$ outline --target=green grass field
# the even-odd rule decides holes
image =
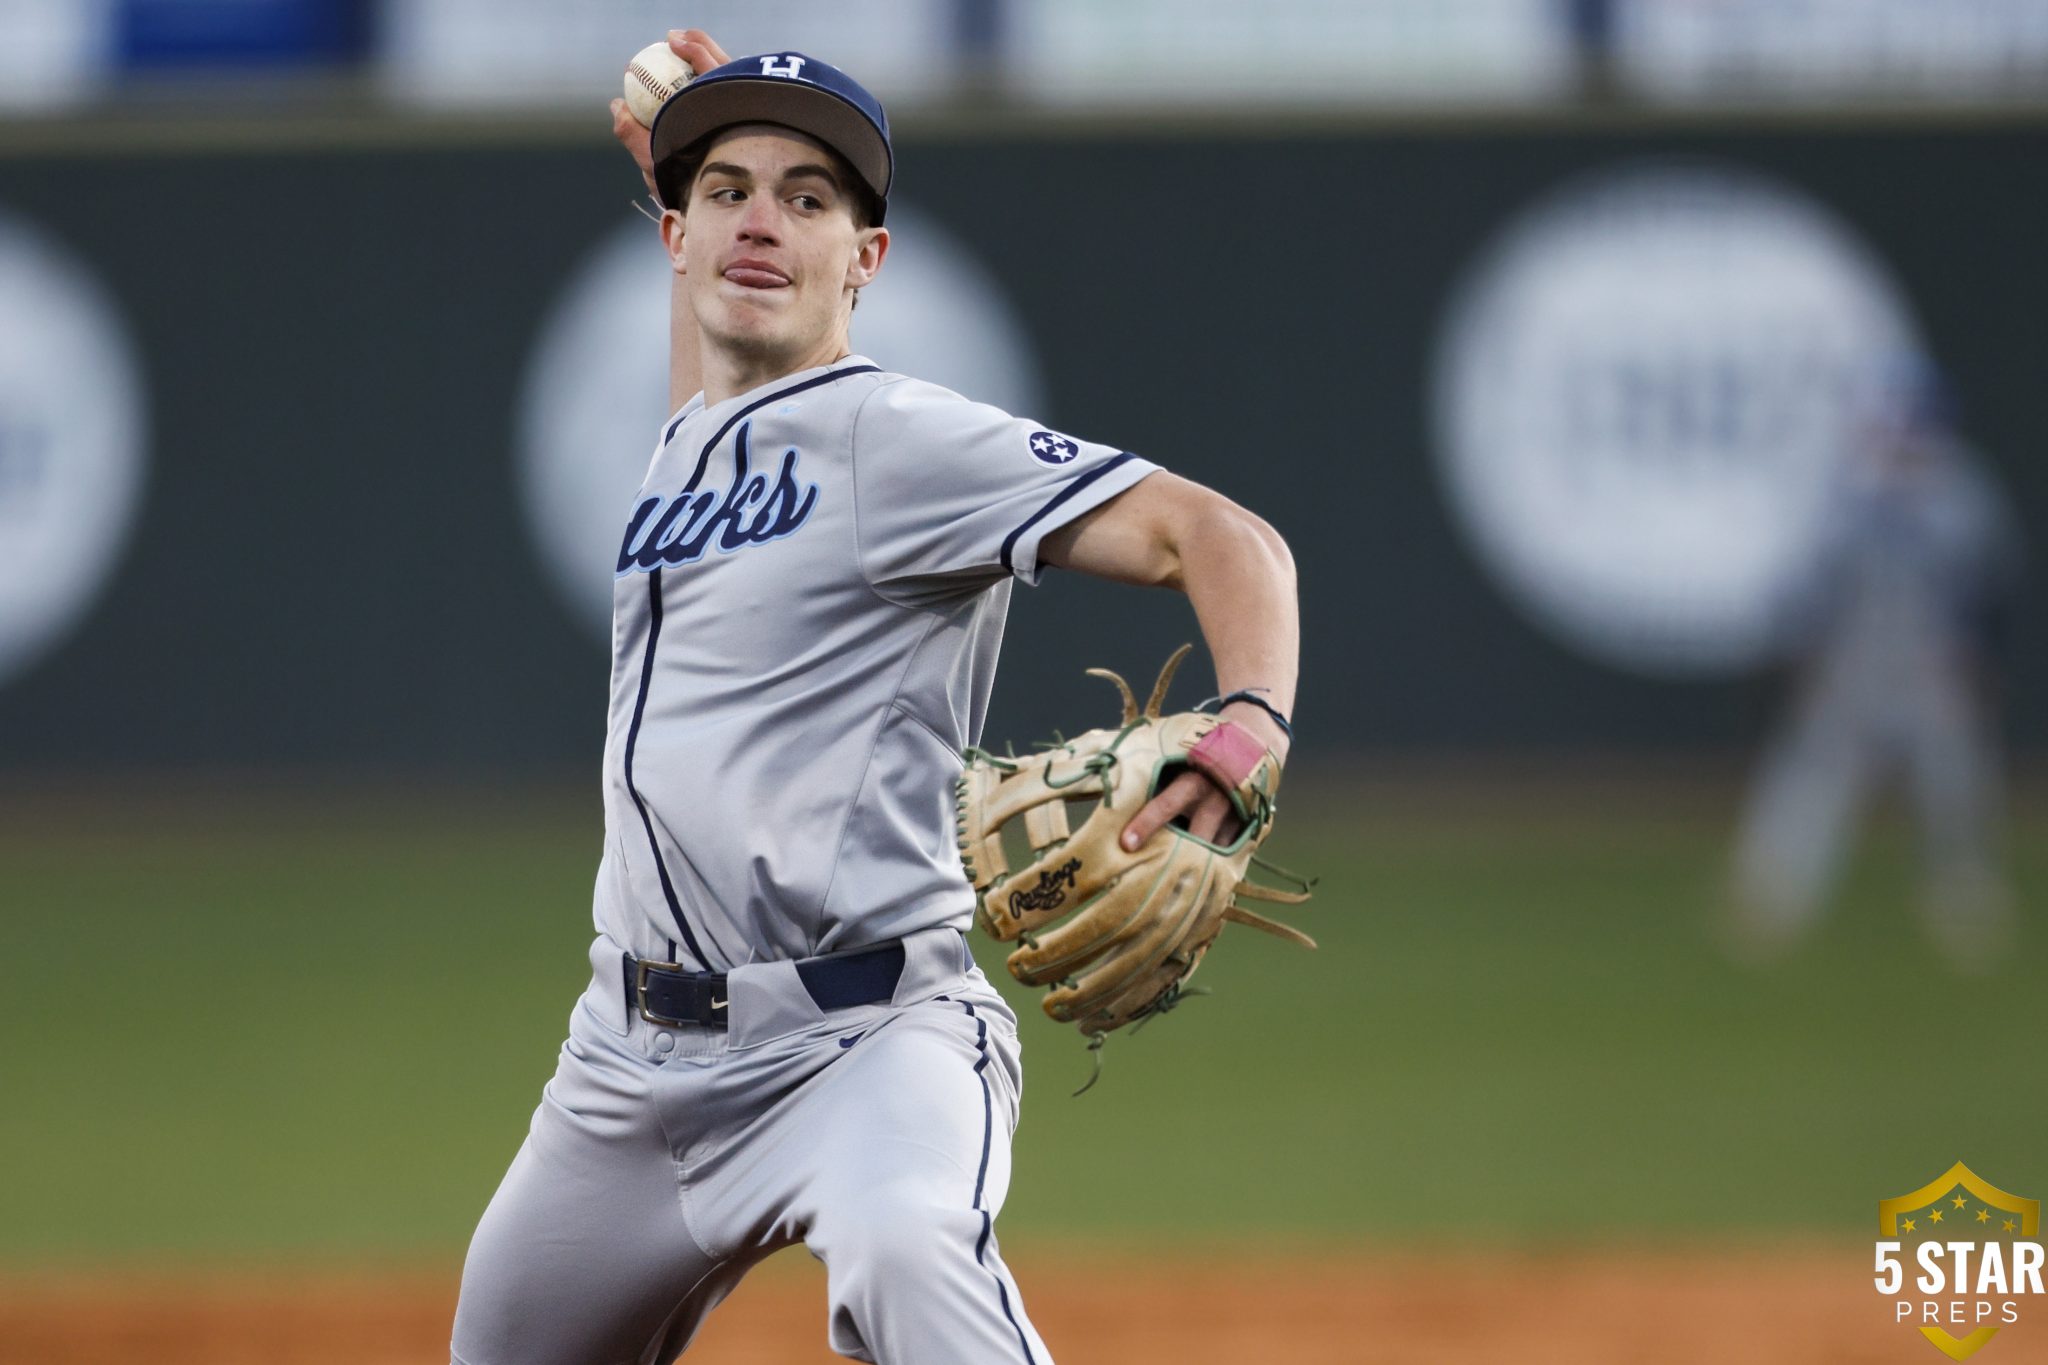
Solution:
[[[1044,1019],[984,943],[981,959],[1024,1016],[1029,1081],[1004,1235],[1217,1240],[1349,1238],[1552,1244],[1610,1240],[1867,1235],[1873,1201],[1929,1180],[1958,1158],[2022,1194],[2048,1193],[2048,1095],[2038,1083],[2043,946],[2034,933],[1995,975],[1960,980],[1926,950],[1912,917],[1911,847],[1897,834],[1874,837],[1820,934],[1786,963],[1761,973],[1727,965],[1708,932],[1728,819],[1718,800],[1625,793],[1446,798],[1414,806],[1391,787],[1353,802],[1299,801],[1270,853],[1323,879],[1317,903],[1298,916],[1323,942],[1319,954],[1233,929],[1200,974],[1214,994],[1111,1046],[1096,1090],[1070,1099],[1089,1067],[1078,1037]],[[589,889],[598,843],[594,800],[497,796],[488,809],[432,798],[15,805],[0,833],[5,895],[0,914],[0,1260],[17,1265],[126,1259],[373,1258],[456,1255],[519,1140],[585,972]],[[2034,813],[2014,838],[2023,904],[2048,898],[2048,822]]]

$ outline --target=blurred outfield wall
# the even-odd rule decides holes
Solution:
[[[0,503],[0,595],[51,620],[0,654],[0,764],[17,772],[169,766],[573,771],[600,753],[607,646],[585,603],[601,598],[612,544],[595,540],[581,587],[549,549],[551,508],[611,495],[536,482],[534,445],[552,442],[554,466],[641,464],[661,413],[658,310],[622,308],[613,338],[599,278],[629,279],[635,176],[605,139],[449,124],[277,129],[217,145],[140,121],[17,134],[0,156],[0,224],[23,278],[77,277],[95,324],[57,325],[0,266]],[[892,318],[887,274],[855,320],[855,347],[922,374],[919,347],[1004,356],[986,382],[1053,425],[1135,450],[1252,505],[1289,536],[1300,566],[1307,638],[1300,712],[1321,751],[1730,750],[1754,742],[1766,713],[1758,666],[1632,670],[1548,622],[1486,565],[1438,470],[1446,317],[1513,222],[1568,186],[1680,164],[1784,190],[1842,232],[1847,269],[1954,378],[1965,432],[1986,454],[2041,559],[2048,541],[2041,357],[2048,352],[2046,121],[2019,112],[1937,125],[1539,119],[1524,126],[1280,123],[1088,130],[1056,121],[907,129],[900,138],[898,269],[925,253],[947,261]],[[991,735],[1029,738],[1108,700],[1079,670],[1097,662],[1142,675],[1195,628],[1184,605],[1056,576],[1014,607]],[[1772,426],[1727,393],[1768,381],[1706,366],[1707,384],[1621,377],[1629,423],[1684,427],[1679,445],[1734,465],[1772,458]],[[2011,633],[2013,734],[2025,750],[2048,746],[2048,628],[2030,596]],[[1718,260],[1732,293],[1758,292],[1753,258]],[[1854,345],[1855,303],[1817,347]],[[1559,346],[1609,325],[1564,320]],[[1579,437],[1569,426],[1547,436],[1568,461]],[[111,371],[132,364],[132,405]]]

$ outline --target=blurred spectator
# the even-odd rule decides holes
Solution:
[[[1610,97],[1616,92],[1617,84],[1613,68],[1614,0],[1563,0],[1573,36],[1581,55],[1581,91],[1589,99],[1603,99]]]
[[[1789,616],[1800,667],[1790,713],[1761,760],[1735,853],[1733,924],[1736,946],[1748,956],[1768,956],[1788,946],[1813,923],[1838,872],[1856,816],[1877,787],[1896,774],[1907,785],[1923,849],[1922,914],[1939,947],[1961,970],[1988,970],[2011,934],[2012,906],[2001,858],[2002,784],[1996,739],[1994,674],[2003,619],[2016,585],[2020,546],[2011,514],[1977,457],[1956,437],[1946,386],[1932,368],[1903,364],[1876,390],[1861,445],[1843,471],[1811,579]]]

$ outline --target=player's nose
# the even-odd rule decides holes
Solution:
[[[772,200],[764,196],[754,196],[747,201],[744,213],[738,225],[738,231],[742,240],[775,244],[779,239],[778,207]]]

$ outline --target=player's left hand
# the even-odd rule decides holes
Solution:
[[[650,130],[639,123],[629,110],[623,98],[614,98],[610,104],[613,134],[635,161],[651,194],[657,194],[651,158]],[[710,35],[702,29],[670,30],[667,39],[670,49],[696,73],[703,73],[732,60]]]
[[[1119,724],[1064,739],[1025,759],[969,748],[956,787],[956,830],[964,872],[975,891],[978,926],[1002,942],[1018,942],[1005,967],[1023,985],[1051,987],[1042,1004],[1049,1017],[1078,1026],[1096,1048],[1109,1032],[1173,1008],[1225,923],[1241,923],[1313,948],[1309,937],[1250,908],[1246,900],[1296,904],[1306,900],[1310,884],[1282,873],[1299,888],[1256,884],[1246,880],[1273,822],[1281,769],[1261,716],[1160,711],[1175,669],[1190,645],[1172,655],[1143,708],[1123,679],[1109,670],[1088,670],[1116,686],[1124,703]],[[1155,793],[1156,773],[1179,766],[1191,771]],[[1178,814],[1189,824],[1187,839],[1159,828]],[[1013,871],[1010,858],[1020,842],[1030,850],[1031,864]],[[1069,822],[1069,810],[1085,812],[1078,827]]]
[[[1227,794],[1215,781],[1199,772],[1189,771],[1177,777],[1141,808],[1124,829],[1120,839],[1125,850],[1135,850],[1160,829],[1185,815],[1188,832],[1210,843],[1228,844],[1243,826]],[[1241,701],[1225,707],[1219,714],[1250,733],[1284,764],[1290,744],[1286,735],[1263,709]]]

